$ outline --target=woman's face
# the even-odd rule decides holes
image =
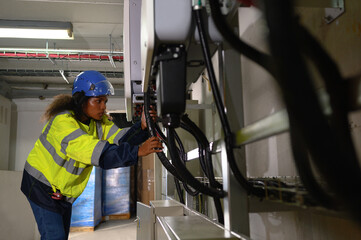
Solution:
[[[86,103],[83,107],[83,111],[85,114],[87,116],[96,120],[101,120],[102,117],[105,113],[106,108],[106,104],[108,100],[108,97],[106,96],[100,96],[96,97],[90,97]]]

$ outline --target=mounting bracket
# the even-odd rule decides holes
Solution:
[[[344,13],[345,9],[344,4],[344,0],[339,0],[335,1],[335,7],[327,8],[325,8],[325,15],[324,19],[327,24],[329,24],[337,18]]]

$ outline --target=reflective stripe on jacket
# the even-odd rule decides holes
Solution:
[[[61,113],[50,119],[43,129],[42,133],[36,142],[27,159],[25,166],[25,170],[31,175],[48,186],[51,186],[54,192],[58,190],[65,196],[67,201],[72,203],[82,193],[86,186],[90,176],[93,166],[99,166],[99,159],[106,142],[117,144],[119,139],[126,133],[126,129],[121,130],[112,122],[108,120],[105,115],[101,121],[91,120],[89,126],[82,123],[76,120],[72,112],[69,111]]]

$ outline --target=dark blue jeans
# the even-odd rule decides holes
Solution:
[[[41,207],[33,202],[29,199],[28,199],[34,214],[38,227],[41,236],[41,240],[64,240],[68,239],[69,232],[70,226],[72,208],[71,207],[63,214],[58,213],[50,211]]]

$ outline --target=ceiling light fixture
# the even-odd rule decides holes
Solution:
[[[14,20],[0,20],[0,38],[22,38],[45,39],[74,39],[73,32],[73,28],[71,23],[69,22],[41,21],[36,21]]]

